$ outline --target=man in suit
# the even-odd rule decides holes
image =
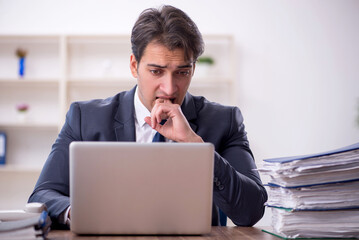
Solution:
[[[215,147],[215,153],[212,225],[220,226],[219,215],[221,209],[236,224],[242,226],[253,226],[264,214],[264,203],[267,199],[267,195],[257,172],[252,153],[249,147],[240,110],[236,107],[229,107],[207,101],[204,97],[195,97],[187,92],[195,69],[196,60],[203,53],[204,45],[201,34],[192,20],[182,11],[171,6],[164,6],[159,9],[147,9],[140,16],[133,28],[131,37],[132,53],[130,60],[130,69],[138,84],[132,90],[120,93],[107,99],[73,103],[68,111],[65,123],[46,162],[33,192],[28,202],[42,202],[46,204],[53,222],[61,226],[69,225],[71,221],[71,207],[69,201],[69,144],[73,141],[123,141],[152,142],[154,135],[158,132],[165,137],[165,141],[186,142],[211,142]],[[162,120],[167,120],[164,124],[160,124]]]

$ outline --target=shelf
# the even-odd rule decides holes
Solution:
[[[91,84],[89,85],[103,85],[101,84],[108,85],[126,84],[125,85],[136,83],[136,79],[132,78],[122,78],[110,77],[107,77],[103,78],[72,78],[68,80],[68,84],[71,85],[75,86]]]
[[[131,52],[130,37],[125,35],[121,36],[70,36],[68,39],[68,45],[67,49],[68,57],[68,72],[70,78],[104,78],[108,77],[113,78],[130,78],[131,76],[129,65]]]
[[[27,52],[25,60],[25,78],[46,78],[49,76],[53,76],[50,78],[56,78],[60,76],[60,36],[50,36],[10,35],[8,36],[0,36],[0,66],[7,66],[0,68],[0,78],[12,78],[16,79],[18,76],[18,58],[15,51],[19,48],[25,49]]]
[[[60,113],[59,112],[59,91],[58,82],[40,81],[28,82],[18,82],[0,81],[0,115],[1,117],[0,121],[6,123],[18,123],[20,118],[21,118],[15,107],[19,104],[26,104],[30,107],[26,114],[26,120],[32,123],[55,123],[59,122]]]
[[[1,79],[0,80],[0,85],[12,86],[21,85],[25,86],[30,87],[33,85],[38,86],[48,86],[52,85],[54,86],[58,86],[59,82],[59,79],[53,78],[48,78],[38,79],[32,78],[34,79],[22,78],[9,78],[5,79],[3,78]]]
[[[137,84],[137,80],[132,77],[129,66],[131,51],[130,35],[0,35],[0,130],[6,132],[8,138],[7,163],[5,167],[0,166],[0,172],[16,173],[27,172],[36,172],[40,170],[51,150],[51,146],[54,142],[63,123],[67,112],[71,103],[76,101],[110,97],[122,91],[129,90]],[[209,67],[198,63],[189,90],[192,94],[204,96],[209,100],[225,104],[233,104],[234,94],[234,55],[233,37],[229,35],[211,35],[203,35],[206,46],[203,56],[214,57],[215,64]],[[18,48],[23,48],[27,50],[25,65],[25,78],[18,78],[18,58],[15,53]],[[26,121],[22,121],[15,107],[21,103],[27,103],[30,107],[27,113]]]
[[[69,81],[68,85],[67,98],[67,109],[73,101],[81,101],[95,99],[104,99],[115,95],[120,92],[132,89],[136,85],[136,80],[122,79],[113,78],[111,79],[103,79],[81,80],[77,80]]]
[[[6,164],[4,165],[0,165],[0,173],[4,174],[5,173],[21,173],[26,172],[38,174],[40,173],[42,168],[40,167],[27,167],[15,165],[10,165]]]
[[[0,34],[0,44],[15,44],[13,43],[20,44],[18,43],[27,44],[49,44],[49,43],[53,44],[57,44],[60,40],[60,36],[58,35],[21,35],[17,34],[9,35]]]
[[[113,78],[108,78],[104,77],[106,78],[70,78],[67,82],[71,85],[75,86],[91,84],[89,85],[114,85],[118,84],[123,85],[133,85],[137,83],[137,79],[131,78],[119,78],[111,77]],[[192,80],[191,84],[219,84],[217,83],[231,84],[233,81],[229,78],[224,77],[202,76],[200,77],[194,76]]]
[[[41,129],[48,130],[56,130],[56,132],[58,128],[58,124],[56,123],[48,123],[24,122],[6,123],[1,123],[0,121],[0,129],[33,129],[35,128],[41,130]]]
[[[45,162],[51,150],[51,146],[55,141],[58,135],[58,129],[52,126],[47,128],[45,127],[36,127],[24,125],[19,127],[11,126],[7,128],[2,128],[0,125],[0,129],[6,133],[7,137],[6,165],[17,166],[27,168],[41,168]]]
[[[128,35],[98,35],[94,34],[96,35],[74,35],[68,36],[67,41],[69,45],[74,44],[97,44],[95,45],[104,44],[123,44],[130,45],[130,36]]]

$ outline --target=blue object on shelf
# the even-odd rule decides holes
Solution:
[[[6,144],[7,140],[6,135],[4,132],[0,132],[0,165],[4,165],[6,162]]]
[[[23,58],[19,58],[19,75],[20,77],[24,77],[25,71],[25,57],[21,57]]]

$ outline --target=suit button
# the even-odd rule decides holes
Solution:
[[[214,177],[214,182],[217,182],[218,181],[218,177]]]
[[[220,190],[223,190],[225,188],[223,187],[225,186],[222,185],[218,186],[219,191]]]
[[[218,181],[215,183],[218,188],[221,184],[221,183],[222,182]]]

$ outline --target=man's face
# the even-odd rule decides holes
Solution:
[[[167,99],[171,101],[172,103],[181,105],[189,86],[194,72],[195,66],[192,60],[188,61],[185,61],[184,49],[176,49],[171,51],[163,45],[157,43],[151,42],[147,46],[139,63],[132,54],[131,56],[130,66],[132,75],[137,78],[138,84],[138,94],[141,101],[148,110],[151,111],[157,98]]]

